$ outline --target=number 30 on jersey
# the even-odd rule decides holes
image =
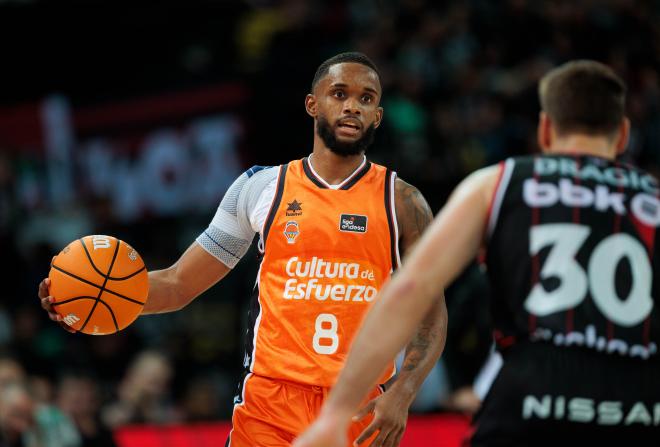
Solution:
[[[653,307],[653,300],[651,296],[653,274],[647,252],[640,242],[628,234],[622,233],[613,234],[606,237],[597,244],[590,255],[587,271],[576,261],[575,257],[583,244],[591,233],[591,227],[575,224],[548,224],[532,227],[530,231],[530,255],[537,255],[545,246],[552,245],[551,249],[540,273],[540,279],[555,277],[560,279],[560,286],[549,292],[538,282],[532,289],[525,302],[525,309],[532,314],[543,317],[553,313],[574,308],[582,302],[589,291],[595,304],[603,315],[611,321],[621,326],[628,327],[635,326],[647,318]],[[615,283],[617,266],[625,258],[629,261],[632,276],[631,289],[627,298],[621,299],[617,294]]]

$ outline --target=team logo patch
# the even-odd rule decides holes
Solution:
[[[347,232],[366,233],[367,229],[367,216],[359,215],[345,214],[340,215],[340,223],[339,230]]]
[[[294,244],[300,232],[298,223],[295,221],[288,221],[285,226],[284,234],[288,243],[290,244]]]
[[[302,203],[298,202],[295,198],[293,201],[287,204],[288,206],[286,210],[286,217],[301,216],[302,214],[302,206],[301,208]]]

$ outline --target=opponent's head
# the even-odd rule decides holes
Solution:
[[[629,120],[624,116],[626,85],[610,67],[598,62],[589,60],[578,60],[566,63],[548,72],[539,82],[539,96],[542,110],[539,118],[538,137],[539,143],[544,151],[550,151],[555,140],[574,135],[580,135],[603,139],[607,145],[619,153],[625,149],[629,132]]]
[[[351,52],[339,54],[323,62],[318,68],[313,80],[311,93],[306,96],[305,104],[308,114],[315,119],[315,132],[326,147],[339,155],[348,156],[363,153],[372,142],[375,130],[381,123],[383,110],[379,105],[381,94],[381,88],[378,71],[374,63],[362,53]]]

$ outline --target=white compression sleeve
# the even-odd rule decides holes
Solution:
[[[254,166],[238,177],[225,194],[209,226],[196,240],[205,250],[232,269],[246,253],[254,237],[258,223],[252,222],[259,213],[254,213],[255,209],[261,207],[268,198],[264,198],[264,192],[270,192],[272,183],[276,182],[278,171],[277,167],[266,167]]]

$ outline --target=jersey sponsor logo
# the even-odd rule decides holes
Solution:
[[[592,208],[602,212],[612,211],[620,215],[625,215],[630,211],[636,218],[647,226],[656,227],[660,226],[660,198],[646,193],[636,193],[629,202],[626,194],[612,191],[604,185],[598,185],[593,188],[576,184],[567,179],[560,179],[558,184],[547,182],[538,182],[535,178],[526,179],[523,185],[523,198],[526,204],[532,207],[544,208],[553,206],[559,203],[567,207]]]
[[[573,331],[566,333],[555,333],[550,329],[542,327],[537,328],[530,336],[532,341],[549,341],[558,346],[575,346],[584,347],[609,354],[617,354],[622,356],[635,357],[646,359],[657,354],[657,344],[651,341],[648,345],[630,344],[623,340],[615,338],[609,339],[603,336],[599,336],[594,325],[587,325],[583,332]]]
[[[288,221],[285,226],[284,233],[286,239],[288,244],[294,244],[300,232],[298,223],[295,221]]]
[[[659,192],[658,182],[652,175],[640,173],[636,171],[614,166],[600,167],[590,163],[579,165],[575,160],[562,158],[536,158],[534,165],[534,172],[539,176],[561,175],[574,178],[578,178],[583,181],[591,180],[596,182],[610,185],[619,188],[627,188],[639,190],[655,195]]]
[[[359,215],[345,214],[341,214],[340,219],[340,225],[339,227],[340,231],[349,232],[366,233],[367,229],[367,216]]]
[[[640,424],[644,426],[660,426],[660,403],[647,403],[639,401],[629,404],[614,400],[606,400],[598,401],[593,399],[581,397],[553,396],[547,394],[540,397],[529,395],[525,396],[522,403],[522,419],[543,419],[566,420],[579,423],[593,423],[605,426],[621,425],[627,426]]]
[[[301,208],[302,203],[298,202],[295,198],[292,202],[288,203],[287,202],[286,216],[289,217],[294,217],[301,216],[302,214],[302,206]]]
[[[286,264],[285,271],[289,279],[286,281],[282,297],[287,300],[307,300],[314,299],[320,301],[330,300],[335,301],[364,302],[372,302],[379,290],[371,284],[375,279],[374,271],[357,263],[351,262],[341,262],[327,261],[322,258],[313,257],[311,261],[301,260],[297,257],[291,257]],[[351,280],[350,285],[337,280]]]

